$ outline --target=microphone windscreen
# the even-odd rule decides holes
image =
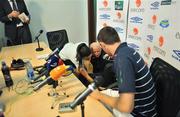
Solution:
[[[103,59],[108,59],[109,57],[108,53],[107,55],[106,53],[103,57]]]
[[[57,67],[52,70],[51,69],[50,76],[51,78],[56,81],[57,79],[58,81],[59,77],[61,77],[66,71],[66,66],[65,65],[61,65]]]
[[[43,33],[43,30],[40,30],[39,33]]]

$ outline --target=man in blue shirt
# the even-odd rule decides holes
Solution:
[[[127,46],[127,43],[121,43],[120,39],[117,33],[114,28],[110,27],[103,27],[105,28],[101,29],[98,35],[98,40],[102,48],[108,55],[113,57],[114,59],[114,70],[118,84],[118,93],[117,97],[113,97],[99,92],[100,91],[95,91],[91,96],[98,100],[117,110],[118,110],[119,114],[114,115],[119,117],[121,115],[128,117],[132,116],[139,117],[153,117],[157,116],[156,109],[156,96],[154,82],[151,75],[149,70],[142,57],[133,49]],[[128,114],[121,114],[123,113],[130,113]]]

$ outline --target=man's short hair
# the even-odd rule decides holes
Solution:
[[[97,38],[99,42],[104,42],[106,44],[113,44],[117,42],[120,42],[120,39],[118,34],[115,29],[109,26],[107,26],[105,27],[100,30]]]

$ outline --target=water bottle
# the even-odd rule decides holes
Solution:
[[[26,71],[28,79],[28,80],[33,81],[34,79],[34,71],[31,63],[29,62],[31,61],[26,61],[25,64]]]
[[[6,87],[11,88],[9,87],[13,86],[13,81],[10,74],[10,69],[3,60],[2,62],[2,68],[1,68],[4,78],[6,86]]]
[[[5,105],[2,103],[0,103],[0,117],[5,117],[4,114],[5,109]]]

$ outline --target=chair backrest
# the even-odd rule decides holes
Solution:
[[[150,68],[151,74],[155,81],[155,85],[157,93],[157,110],[160,117],[176,117],[180,108],[180,71],[175,68],[161,59],[159,58],[155,58]]]
[[[49,46],[52,51],[57,48],[59,48],[61,50],[64,46],[65,44],[69,42],[68,39],[67,33],[66,30],[62,29],[64,30],[60,30],[48,32],[46,34],[48,40]]]

